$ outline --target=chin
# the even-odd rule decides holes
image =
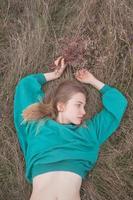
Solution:
[[[79,125],[83,122],[81,120],[79,121],[71,122],[76,125]]]

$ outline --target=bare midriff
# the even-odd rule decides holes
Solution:
[[[30,200],[80,200],[80,189],[82,182],[82,177],[75,173],[67,171],[53,171],[55,172],[50,172],[39,175],[34,177],[33,180],[33,189],[32,194]]]

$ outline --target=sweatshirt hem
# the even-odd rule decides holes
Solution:
[[[79,175],[82,179],[86,179],[85,178],[89,170],[87,169],[83,171],[84,170],[80,168],[83,168],[81,163],[77,162],[76,163],[72,161],[58,161],[60,162],[45,164],[46,163],[42,164],[44,163],[40,164],[37,164],[32,167],[32,170],[30,182],[32,182],[34,177],[41,174],[54,171],[67,171],[72,172]],[[74,163],[71,163],[72,162]]]

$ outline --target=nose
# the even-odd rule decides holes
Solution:
[[[82,110],[82,115],[85,115],[86,113],[85,109]]]

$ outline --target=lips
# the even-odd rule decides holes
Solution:
[[[82,117],[78,117],[78,119],[82,120],[83,118]]]

